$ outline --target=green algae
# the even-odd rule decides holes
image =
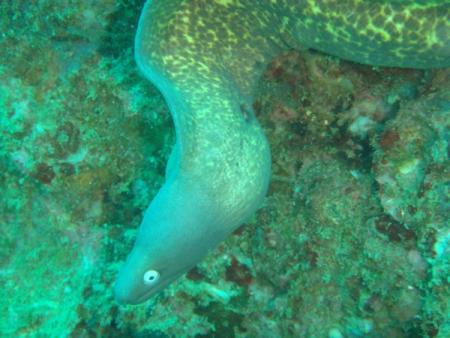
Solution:
[[[277,59],[264,76],[256,103],[258,116],[269,136],[273,154],[273,181],[264,208],[194,269],[157,298],[139,307],[121,307],[113,301],[111,285],[123,258],[132,246],[140,216],[164,179],[164,165],[174,137],[165,104],[155,89],[139,76],[133,59],[132,42],[141,2],[113,3],[73,2],[71,6],[40,0],[24,11],[25,1],[0,3],[0,24],[6,37],[0,41],[0,273],[1,282],[0,335],[7,337],[134,337],[151,336],[322,337],[339,335],[351,337],[444,337],[448,334],[449,267],[447,217],[449,78],[449,70],[421,71],[372,69],[314,53],[291,54]],[[411,154],[425,163],[419,183],[397,175]],[[394,200],[407,218],[386,208],[386,200]],[[363,116],[368,121],[363,132],[349,128]],[[416,96],[402,95],[402,85],[415,88]]]

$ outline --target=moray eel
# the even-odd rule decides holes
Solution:
[[[140,70],[162,93],[170,109],[176,130],[176,142],[167,164],[166,181],[146,211],[134,246],[118,276],[115,286],[115,298],[122,303],[133,304],[142,303],[195,265],[233,230],[248,219],[262,203],[268,187],[271,163],[269,147],[263,132],[255,118],[252,106],[254,87],[268,63],[278,54],[286,50],[301,47],[311,48],[349,60],[372,65],[420,68],[444,67],[450,64],[450,1],[368,0],[154,0],[146,2],[141,15],[135,41],[135,56]]]

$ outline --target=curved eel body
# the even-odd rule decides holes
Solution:
[[[192,267],[233,230],[251,216],[262,203],[268,187],[271,165],[269,146],[252,110],[253,90],[267,64],[279,53],[299,46],[312,48],[353,61],[374,65],[420,68],[442,67],[450,65],[450,1],[368,0],[153,0],[146,3],[141,16],[137,33],[135,55],[142,73],[159,88],[168,103],[175,125],[177,140],[167,166],[165,183],[147,209],[134,246],[116,281],[115,294],[118,301],[131,304],[141,303]]]

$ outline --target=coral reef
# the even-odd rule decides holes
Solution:
[[[311,51],[293,52],[275,58],[260,83],[254,107],[269,139],[273,156],[272,184],[264,206],[250,222],[236,231],[200,264],[148,303],[138,306],[119,306],[112,298],[112,284],[119,267],[133,243],[142,213],[163,181],[165,164],[174,136],[166,105],[157,90],[138,74],[132,51],[136,23],[143,1],[91,1],[59,2],[43,0],[34,2],[0,2],[0,120],[0,184],[2,192],[0,207],[0,299],[0,336],[9,337],[387,337],[446,337],[450,333],[448,272],[450,267],[448,219],[448,119],[450,108],[450,70],[421,71],[373,68],[343,61]]]

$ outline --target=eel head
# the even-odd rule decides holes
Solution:
[[[222,224],[226,218],[213,202],[206,190],[197,184],[191,184],[189,179],[176,179],[167,181],[148,208],[140,227],[136,242],[117,278],[114,291],[116,299],[121,303],[130,304],[142,303],[195,265],[212,248],[225,238],[228,232],[217,229],[224,229]]]

